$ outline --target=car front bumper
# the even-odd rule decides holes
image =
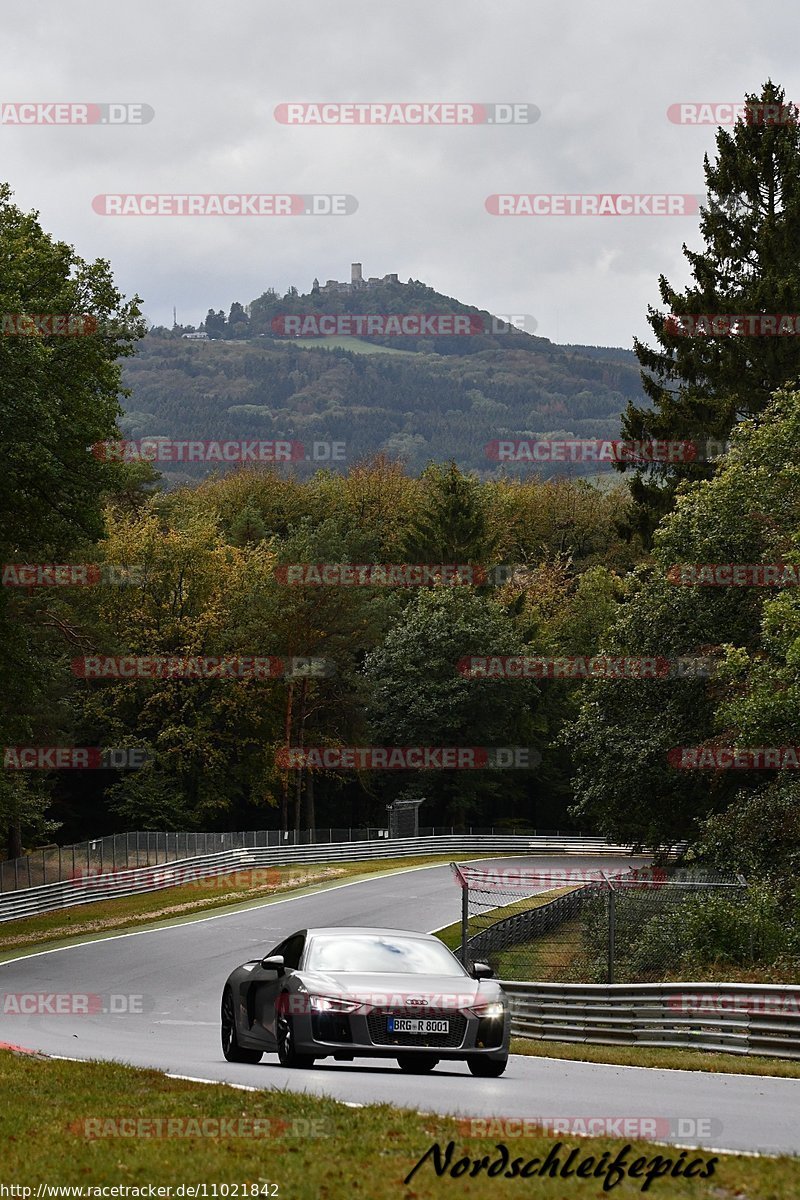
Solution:
[[[435,1020],[443,1019],[449,1021],[448,1033],[415,1034],[390,1032],[388,1026],[389,1017],[407,1018],[412,1015],[406,1012],[382,1012],[352,1013],[314,1012],[293,1017],[295,1045],[300,1052],[320,1057],[338,1054],[396,1058],[398,1054],[419,1053],[443,1059],[462,1059],[471,1055],[501,1058],[508,1055],[510,1020],[508,1012],[500,1018],[483,1018],[457,1011],[444,1011],[426,1015]],[[417,1011],[413,1016],[421,1017]]]

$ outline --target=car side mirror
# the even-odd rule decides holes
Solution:
[[[265,957],[261,960],[261,964],[262,969],[270,971],[276,971],[279,976],[283,975],[285,970],[284,963],[284,955],[274,954]]]
[[[472,964],[471,971],[470,973],[475,980],[494,978],[494,971],[488,964],[476,962]]]

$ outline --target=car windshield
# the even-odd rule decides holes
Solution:
[[[332,972],[396,974],[422,974],[446,976],[464,976],[466,972],[444,945],[438,942],[408,937],[395,937],[388,935],[322,936],[312,938],[305,969]]]

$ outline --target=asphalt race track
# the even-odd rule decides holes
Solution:
[[[0,1040],[66,1057],[115,1059],[199,1079],[324,1093],[350,1103],[389,1102],[417,1110],[480,1117],[616,1117],[661,1118],[657,1140],[708,1148],[776,1153],[800,1153],[800,1080],[632,1068],[513,1056],[503,1078],[488,1081],[471,1077],[465,1064],[441,1064],[431,1076],[405,1076],[394,1063],[365,1059],[346,1064],[325,1060],[309,1071],[287,1071],[270,1054],[257,1066],[226,1064],[220,1049],[218,1012],[222,987],[229,972],[242,961],[262,955],[293,930],[314,925],[371,925],[431,931],[459,919],[460,895],[447,865],[412,870],[154,930],[147,930],[44,952],[0,964],[0,993],[101,994],[101,1010],[85,1015],[0,1013]],[[609,858],[535,856],[491,860],[495,866],[551,868],[608,868]],[[144,997],[138,1012],[125,1011],[139,1002],[128,997]],[[636,860],[613,859],[614,865],[636,865]]]

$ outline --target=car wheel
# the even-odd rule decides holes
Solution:
[[[238,1042],[235,1020],[235,1011],[232,990],[227,986],[222,996],[221,1013],[221,1037],[223,1054],[227,1061],[254,1064],[260,1062],[262,1055],[261,1051],[247,1049],[240,1046]]]
[[[282,1015],[277,1018],[276,1026],[278,1058],[282,1066],[289,1068],[311,1068],[315,1061],[314,1056],[298,1053],[295,1048],[294,1031],[293,1023],[290,1017],[286,1015]]]
[[[469,1069],[473,1076],[484,1078],[496,1078],[502,1075],[506,1069],[508,1061],[508,1057],[498,1060],[480,1056],[476,1056],[468,1059],[468,1063]]]
[[[397,1055],[397,1061],[401,1070],[408,1073],[417,1074],[424,1074],[433,1070],[438,1065],[439,1059],[431,1055],[423,1055],[416,1053]]]

